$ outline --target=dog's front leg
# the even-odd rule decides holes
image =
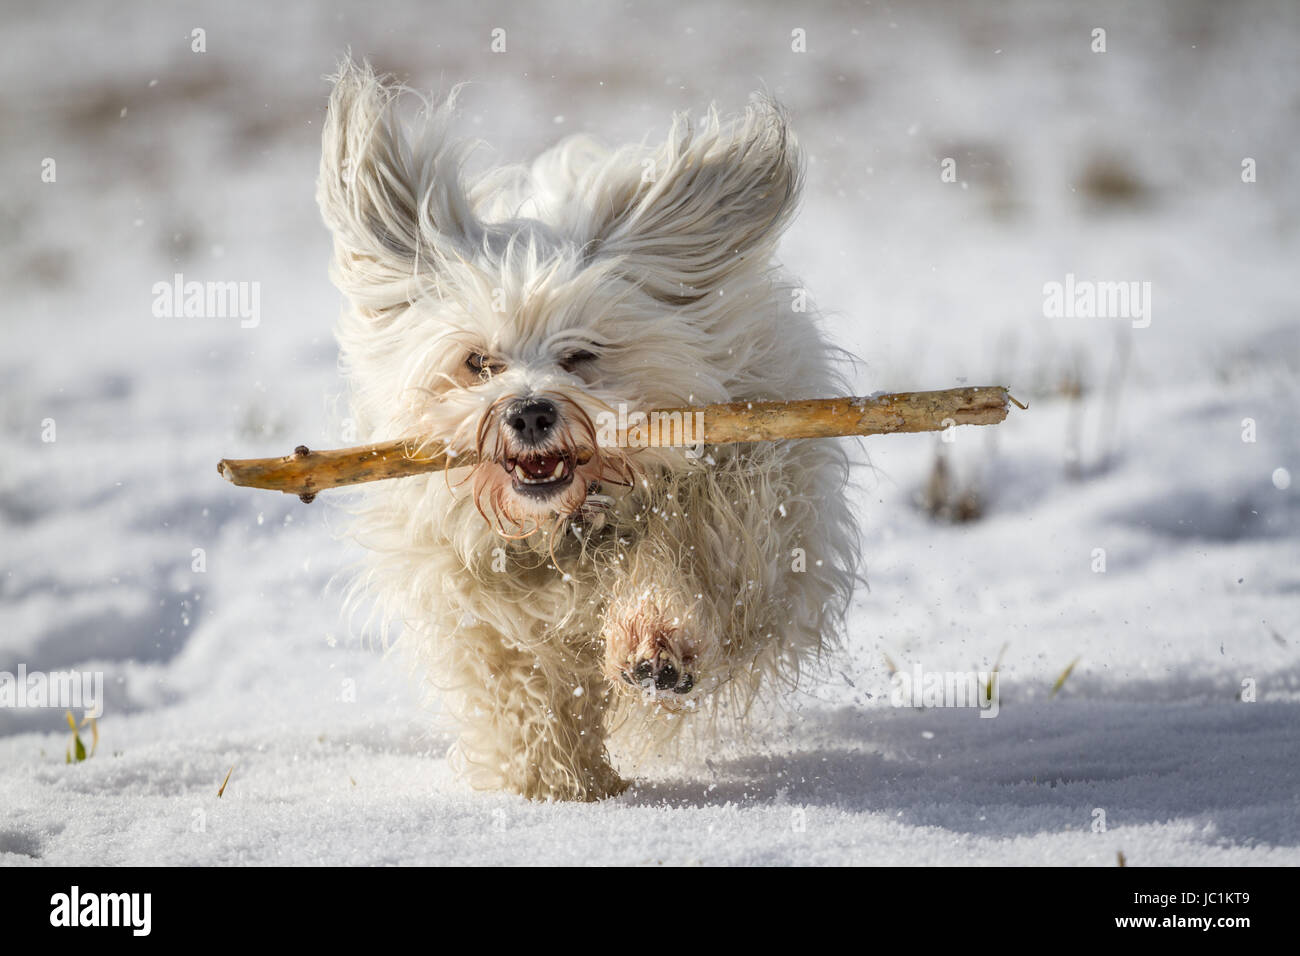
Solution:
[[[683,523],[662,515],[649,522],[618,566],[618,574],[606,584],[607,598],[602,629],[604,677],[616,691],[637,696],[673,710],[711,691],[728,672],[728,633],[715,605],[718,594],[731,590],[701,568],[692,549],[690,529]]]
[[[596,800],[617,794],[626,787],[609,762],[605,746],[604,718],[610,691],[593,668],[575,667],[575,655],[550,645],[539,647],[535,653],[481,622],[458,635],[448,665],[462,677],[453,691],[454,709],[462,725],[457,751],[468,766],[472,782],[483,788],[503,788],[537,800]]]
[[[850,592],[856,555],[851,522],[842,498],[842,452],[810,442],[751,450],[744,456],[722,457],[708,468],[657,475],[630,503],[618,540],[627,544],[610,564],[617,570],[606,584],[603,669],[606,679],[621,691],[653,696],[660,706],[675,709],[728,683],[744,694],[772,669],[797,677],[799,662],[819,655],[825,631],[834,629]]]

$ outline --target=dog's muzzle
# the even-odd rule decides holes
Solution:
[[[538,500],[546,500],[566,489],[573,481],[576,467],[584,462],[566,442],[559,409],[553,401],[531,397],[512,401],[501,410],[501,429],[507,434],[506,453],[500,464],[511,477],[513,490],[518,494]]]

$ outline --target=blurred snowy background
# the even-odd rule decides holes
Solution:
[[[282,862],[1116,863],[1300,863],[1300,429],[1300,305],[1294,291],[1300,254],[1300,5],[1279,2],[933,3],[916,3],[388,3],[74,3],[0,5],[0,671],[102,670],[108,696],[96,755],[69,767],[63,713],[0,709],[0,863]],[[575,130],[617,141],[662,135],[673,109],[739,106],[764,84],[789,106],[810,161],[807,202],[782,251],[826,312],[837,340],[861,357],[857,391],[1005,382],[1032,407],[995,429],[872,440],[858,479],[871,591],[859,594],[835,680],[809,688],[744,744],[644,771],[639,788],[601,806],[544,806],[464,788],[442,759],[449,742],[403,669],[349,631],[332,581],[359,553],[338,535],[341,495],[311,504],[223,484],[216,459],[340,444],[341,390],[331,329],[340,303],[325,274],[329,242],[312,200],[326,75],[346,47],[421,89],[467,80],[462,128],[492,144],[491,160],[523,160]],[[1001,714],[891,708],[889,667],[986,671],[1002,653]],[[1045,317],[1043,286],[1066,278],[1151,282],[1151,321]],[[173,277],[260,283],[261,320],[154,317],[152,287]],[[490,52],[493,29],[505,29],[506,52]]]

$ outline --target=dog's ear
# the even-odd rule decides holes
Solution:
[[[409,301],[441,260],[477,242],[480,230],[461,179],[461,167],[471,144],[449,140],[446,130],[454,108],[455,92],[437,108],[426,102],[415,131],[408,135],[397,112],[401,93],[410,92],[376,75],[368,63],[359,66],[347,57],[335,75],[322,136],[322,154],[316,197],[324,220],[335,237],[335,257],[331,274],[337,286],[360,308],[377,313]]]
[[[765,268],[778,238],[795,213],[803,178],[802,157],[783,109],[769,98],[756,94],[744,115],[724,124],[712,108],[697,126],[683,113],[675,117],[667,141],[650,157],[636,162],[625,159],[595,178],[589,249],[590,257],[617,256],[627,261],[630,275],[653,297],[675,304],[689,304],[725,287],[728,280],[743,268]]]

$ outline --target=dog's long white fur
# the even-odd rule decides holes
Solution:
[[[758,96],[738,119],[675,117],[663,145],[611,150],[586,137],[567,138],[527,167],[503,167],[472,176],[465,169],[470,146],[452,136],[455,97],[433,104],[346,59],[335,78],[324,132],[317,200],[336,241],[331,275],[348,300],[338,333],[361,441],[423,432],[471,443],[504,399],[526,396],[552,397],[577,418],[624,404],[631,409],[846,393],[838,359],[811,310],[794,309],[796,287],[774,266],[774,245],[795,211],[802,181],[801,156],[782,109]],[[509,789],[537,799],[597,799],[624,785],[614,763],[689,721],[707,723],[707,734],[728,732],[723,716],[742,718],[757,693],[784,690],[835,641],[856,577],[858,538],[843,495],[848,465],[844,449],[832,441],[794,441],[775,445],[722,447],[698,461],[673,448],[630,453],[632,488],[603,487],[615,502],[601,511],[582,506],[520,539],[501,536],[491,500],[482,514],[463,472],[378,483],[365,491],[353,529],[369,556],[356,588],[401,635],[460,726],[456,763],[476,786]],[[696,673],[696,687],[683,697],[647,694],[618,680],[617,660],[635,623],[669,634],[664,645]],[[463,364],[476,351],[501,361],[499,373],[466,383]],[[580,372],[561,367],[561,357],[578,348],[597,356]],[[489,465],[483,476],[510,504],[504,469]]]

